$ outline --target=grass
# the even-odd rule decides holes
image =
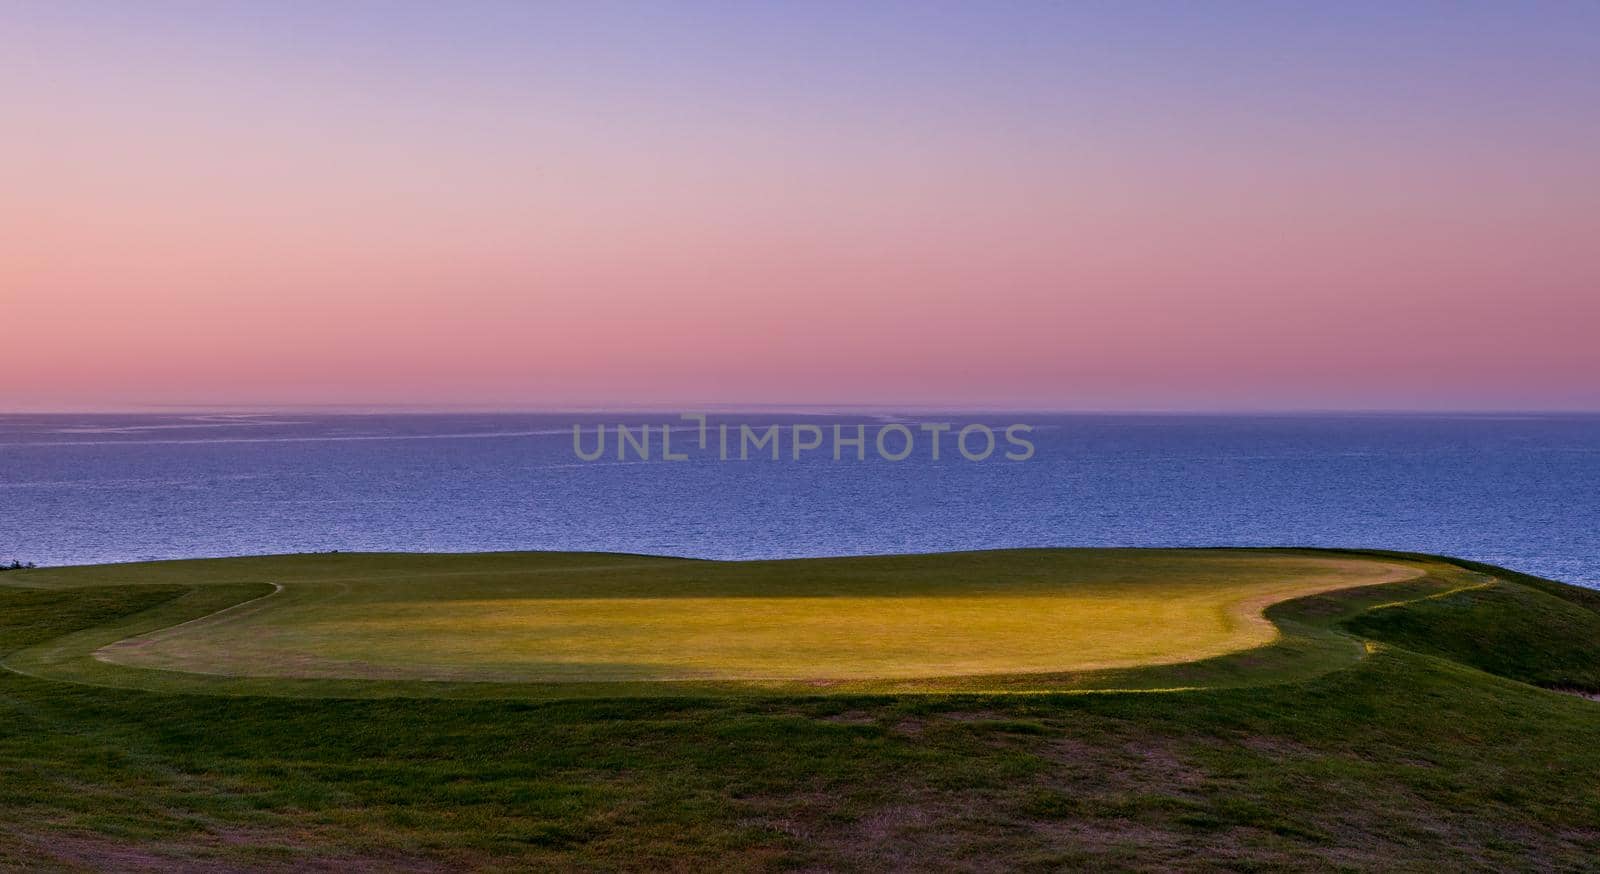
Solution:
[[[1600,704],[1525,683],[1595,690],[1600,639],[1589,633],[1596,605],[1583,591],[1494,569],[1411,556],[1316,555],[1414,564],[1426,573],[1407,582],[1325,591],[1268,608],[1281,635],[1271,644],[1184,665],[1111,669],[1130,689],[1144,682],[1209,687],[1156,694],[849,693],[613,697],[393,697],[439,685],[390,686],[391,697],[307,697],[245,694],[227,677],[209,694],[154,688],[107,688],[0,671],[0,868],[231,868],[432,870],[445,868],[1053,870],[1077,866],[1150,869],[1591,870],[1600,846]],[[211,587],[190,588],[170,565],[139,581],[28,571],[0,588],[0,654],[39,653],[55,642],[155,616]],[[261,593],[244,568],[238,578],[216,578],[219,598],[195,610]]]
[[[708,562],[611,555],[539,553],[468,555],[313,555],[71,568],[29,574],[28,585],[61,589],[112,581],[184,592],[164,608],[11,658],[12,665],[39,675],[153,688],[195,681],[180,674],[262,679],[246,689],[304,693],[304,679],[474,682],[529,684],[559,695],[578,682],[605,691],[642,691],[653,681],[720,683],[747,691],[823,684],[861,691],[908,682],[976,690],[1028,678],[1197,661],[1272,643],[1279,630],[1260,614],[1266,605],[1320,592],[1423,577],[1429,568],[1412,560],[1258,550],[1017,550],[957,554],[750,562]]]

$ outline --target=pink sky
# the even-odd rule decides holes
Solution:
[[[1077,409],[1600,408],[1600,118],[1595,34],[1548,14],[1509,32],[1427,21],[1329,35],[1302,21],[1252,35],[1178,20],[1037,22],[924,22],[915,32],[818,8],[807,52],[787,47],[797,21],[744,20],[735,6],[715,39],[668,19],[525,21],[513,5],[434,22],[425,7],[391,18],[366,5],[259,16],[46,4],[22,5],[0,33],[0,97],[8,111],[0,158],[0,410],[133,409],[151,405],[440,404],[512,408],[817,403]],[[1122,55],[1103,47],[1108,33],[1130,40]]]

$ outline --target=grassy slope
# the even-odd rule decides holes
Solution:
[[[1592,693],[1600,692],[1600,659],[1595,658],[1600,642],[1600,592],[1564,585],[1509,571],[1498,571],[1507,584],[1435,598],[1400,609],[1376,610],[1355,618],[1346,625],[1354,633],[1391,642],[1416,651],[1444,657],[1499,675],[1538,685]],[[1463,562],[1468,568],[1487,569],[1480,565]]]
[[[1527,642],[1560,656],[1481,666],[1573,686],[1600,661],[1600,641],[1581,635],[1594,612],[1589,597],[1556,585],[1507,577],[1492,587],[1371,612],[1379,592],[1339,593],[1276,608],[1282,623],[1344,622],[1395,641],[1342,671],[1273,686],[1161,694],[526,701],[368,700],[220,697],[95,688],[0,674],[0,865],[79,864],[126,869],[174,862],[388,869],[473,864],[651,869],[820,867],[1046,869],[1080,862],[1151,868],[1345,867],[1425,870],[1592,867],[1600,848],[1600,705],[1491,675],[1452,658],[1487,650],[1453,643],[1453,626],[1435,619],[1458,601],[1499,627],[1546,630]],[[67,591],[0,590],[0,654],[148,608],[175,593],[156,586]],[[1487,615],[1478,593],[1497,595]]]

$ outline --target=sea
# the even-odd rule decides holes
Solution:
[[[317,551],[589,550],[736,560],[1041,546],[1319,546],[1399,549],[1467,557],[1573,583],[1600,588],[1600,416],[1556,414],[1131,415],[1008,413],[900,413],[785,409],[682,416],[678,413],[215,413],[0,415],[0,559],[55,565]]]

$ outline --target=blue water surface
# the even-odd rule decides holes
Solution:
[[[1600,417],[1571,415],[1451,415],[1226,416],[984,414],[983,415],[712,415],[712,424],[784,424],[782,459],[719,460],[714,429],[703,452],[695,430],[672,415],[472,414],[430,415],[0,415],[0,556],[52,565],[205,556],[338,550],[467,551],[525,549],[622,551],[720,558],[761,558],[1027,546],[1309,545],[1388,548],[1454,554],[1589,586],[1600,586]],[[946,433],[938,461],[924,441],[901,463],[880,460],[871,445],[876,430],[897,420],[924,439],[919,423],[1031,424],[1035,455],[1026,461],[1004,461],[1005,442],[982,463],[963,459]],[[615,432],[602,459],[588,463],[575,456],[571,428],[581,422],[589,450],[598,425],[676,423],[674,449],[688,448],[688,461],[661,462],[658,429],[651,462],[615,458]],[[859,423],[867,429],[869,460],[832,460],[829,430],[837,423],[849,437]],[[788,425],[818,423],[825,447],[792,460]]]

